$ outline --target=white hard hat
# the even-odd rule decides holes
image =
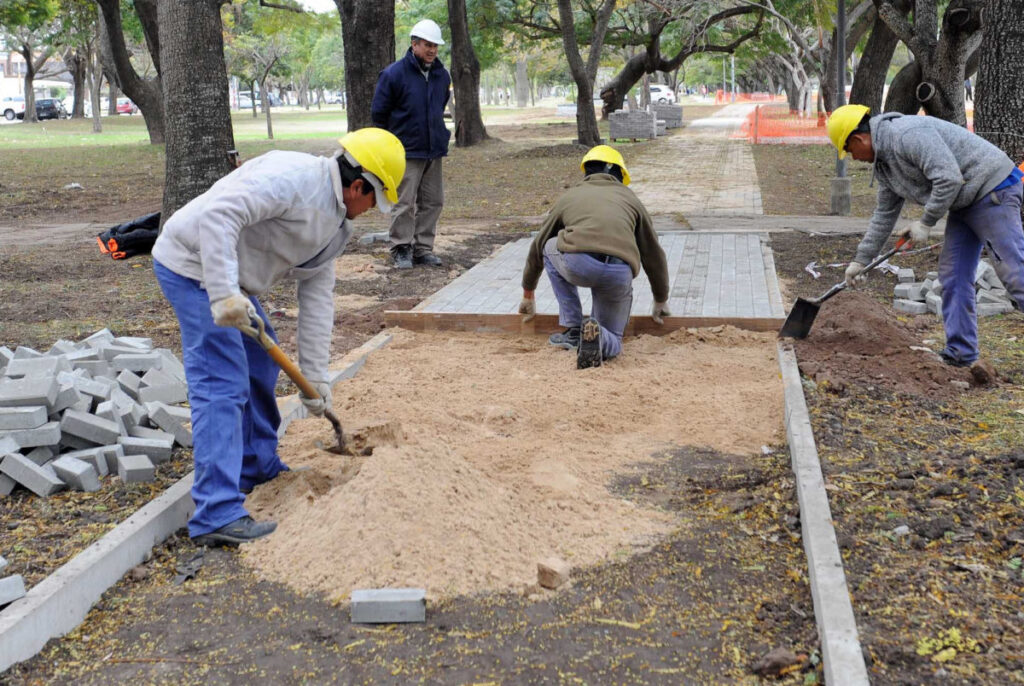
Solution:
[[[444,45],[445,41],[442,39],[441,30],[437,23],[429,19],[423,19],[416,23],[413,27],[410,33],[410,38],[420,38],[439,45]]]

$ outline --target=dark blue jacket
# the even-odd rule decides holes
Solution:
[[[396,135],[404,145],[407,158],[420,159],[433,159],[447,155],[450,133],[445,125],[443,114],[449,98],[451,77],[439,59],[434,60],[426,78],[410,48],[404,57],[385,68],[379,75],[371,107],[371,115],[374,125],[387,130]]]

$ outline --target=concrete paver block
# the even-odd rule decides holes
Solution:
[[[1,555],[0,556],[0,571],[2,571],[8,564],[5,558]]]
[[[74,369],[77,363],[100,361],[100,354],[94,349],[88,348],[80,349],[74,348],[70,351],[66,352],[61,355],[70,362]]]
[[[161,464],[171,458],[173,450],[173,436],[168,439],[142,438],[129,436],[119,438],[116,442],[123,447],[125,455],[146,455],[155,464]]]
[[[54,402],[50,408],[50,413],[60,413],[69,408],[78,406],[82,401],[84,396],[75,388],[73,384],[69,383],[60,385],[60,389]]]
[[[163,357],[157,353],[139,353],[135,352],[130,354],[119,354],[110,359],[113,369],[118,371],[125,370],[129,370],[137,373],[146,371],[153,368],[161,368]]]
[[[13,358],[14,353],[6,346],[0,346],[0,366],[6,366]]]
[[[60,427],[63,432],[92,442],[97,445],[107,445],[116,443],[121,434],[118,425],[112,421],[87,413],[69,409],[64,414],[61,421]]]
[[[941,314],[942,302],[941,296],[933,292],[926,295],[926,303],[929,310],[930,311],[935,314]]]
[[[73,458],[92,465],[98,476],[105,476],[110,472],[104,452],[111,446],[97,446],[97,447],[66,453],[60,456],[60,458]]]
[[[1001,304],[1005,303],[1009,304],[1009,300],[1005,297],[1001,297],[995,292],[991,290],[979,290],[976,296],[976,300],[978,303]]]
[[[399,589],[371,589],[353,590],[351,596],[351,622],[356,623],[390,623],[421,622],[425,621],[425,610],[426,606],[425,589],[403,588]]]
[[[123,370],[115,377],[120,388],[123,392],[134,400],[138,400],[138,393],[142,385],[142,381],[140,377],[130,370]]]
[[[98,347],[109,344],[114,339],[114,335],[106,327],[96,332],[79,342],[79,346]]]
[[[84,376],[87,372],[84,370],[76,370],[76,372],[62,372],[57,375],[58,382],[62,384],[72,384],[80,393],[85,394],[100,401],[109,399],[110,395],[115,384],[109,380],[99,377],[94,379]]]
[[[20,452],[20,447],[16,440],[9,436],[4,435],[0,437],[0,457],[7,453]]]
[[[167,373],[182,383],[186,383],[186,377],[184,367],[182,363],[171,350],[164,348],[153,350],[163,358],[163,363],[160,369]]]
[[[57,339],[45,355],[49,356],[60,356],[76,351],[76,345],[74,342],[63,339]]]
[[[139,349],[139,350],[148,352],[152,350],[153,346],[153,343],[151,338],[121,336],[113,339],[112,344],[117,345],[122,345]]]
[[[168,384],[144,387],[140,389],[138,399],[141,403],[145,403],[157,401],[167,404],[175,404],[187,401],[187,387],[183,384],[175,382]]]
[[[0,473],[0,497],[10,496],[17,484],[13,479],[5,474]]]
[[[140,354],[137,348],[132,347],[109,344],[99,348],[100,355],[103,359],[112,363],[113,359],[120,355],[135,355]]]
[[[57,445],[61,439],[61,432],[60,423],[56,421],[50,421],[38,427],[30,429],[22,429],[10,431],[2,434],[12,439],[18,444],[21,449],[42,446],[46,446]]]
[[[977,316],[989,316],[1009,313],[1013,311],[1013,305],[1007,302],[1007,303],[998,304],[994,303],[980,303],[976,306]]]
[[[89,492],[97,491],[101,488],[95,467],[91,464],[73,457],[63,455],[49,464],[65,484],[74,489]]]
[[[900,268],[897,272],[897,278],[899,284],[913,283],[915,280],[914,270],[910,268]]]
[[[72,362],[72,368],[75,370],[81,369],[90,373],[93,378],[100,377],[110,377],[112,373],[109,363],[104,360],[82,360]]]
[[[97,447],[97,443],[69,434],[62,434],[59,444],[59,450],[64,451],[68,450],[75,451]]]
[[[34,463],[18,453],[8,453],[0,462],[0,471],[40,497],[46,497],[64,488],[64,482],[57,477],[53,470],[48,470]]]
[[[0,383],[0,406],[6,407],[32,405],[46,405],[51,411],[59,391],[59,384],[55,377],[26,377],[20,379],[6,380]]]
[[[98,448],[107,465],[107,473],[117,473],[118,465],[118,458],[124,456],[123,446],[114,444],[116,445],[102,446]]]
[[[117,473],[123,482],[128,483],[153,481],[155,477],[155,468],[149,457],[144,454],[126,454],[117,458]]]
[[[903,313],[916,315],[928,313],[929,309],[927,303],[907,299],[897,298],[893,302],[893,307],[895,311]]]
[[[894,298],[918,301],[923,302],[925,298],[925,293],[922,288],[923,284],[919,283],[910,282],[908,283],[900,283],[895,286],[894,293]]]
[[[5,375],[10,378],[17,378],[41,376],[52,376],[64,371],[71,371],[71,365],[65,358],[57,357],[41,357],[37,358],[27,358],[11,360],[6,367]]]
[[[9,407],[0,407],[0,431],[18,429],[29,429],[36,428],[46,423],[48,414],[46,405],[39,405],[35,406]]]
[[[26,596],[26,591],[22,575],[12,575],[0,579],[0,607],[6,606],[12,602]]]
[[[151,439],[174,442],[174,436],[172,433],[157,429],[139,426],[131,429],[128,435],[131,437]]]
[[[33,358],[39,358],[44,357],[44,354],[32,348],[25,346],[17,346],[14,353],[12,360],[28,359]]]
[[[51,446],[37,446],[27,453],[26,452],[25,457],[34,463],[40,466],[44,465],[55,457],[57,453],[55,449]]]
[[[185,447],[192,447],[192,431],[184,425],[190,421],[189,413],[186,411],[186,419],[182,422],[181,415],[172,413],[171,407],[163,403],[153,402],[146,405],[151,421],[162,430],[174,436],[174,440],[179,444]]]
[[[170,375],[160,369],[155,368],[146,371],[142,376],[141,381],[143,387],[165,385],[178,383],[177,379]]]

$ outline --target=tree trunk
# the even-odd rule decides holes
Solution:
[[[91,107],[92,131],[95,133],[102,133],[101,106],[101,84],[103,72],[98,46],[92,50],[90,57],[90,93],[92,106]],[[102,23],[100,26],[102,32]]]
[[[849,102],[868,106],[874,114],[881,113],[882,103],[887,74],[894,53],[899,40],[881,17],[876,14],[871,32],[855,72]],[[909,0],[901,0],[893,5],[905,16],[909,10]]]
[[[341,19],[344,49],[346,97],[349,104],[347,118],[349,132],[372,125],[371,106],[379,72],[395,60],[395,32],[394,28],[395,0],[335,0]]]
[[[602,119],[606,120],[611,112],[621,109],[624,99],[634,84],[644,76],[646,68],[647,57],[645,53],[640,53],[630,58],[621,69],[604,87],[600,92],[600,96],[603,101],[602,110]]]
[[[530,81],[527,72],[527,62],[525,58],[519,57],[516,62],[515,78],[516,106],[519,108],[524,108],[529,104],[530,86]]]
[[[609,21],[617,0],[604,0],[597,13],[587,63],[583,61],[576,36],[575,23],[570,0],[558,0],[558,9],[563,45],[573,78],[577,88],[577,110],[576,115],[578,134],[577,143],[590,147],[600,144],[601,140],[593,102],[593,89],[598,63]]]
[[[35,105],[35,101],[34,88],[33,84],[36,72],[33,61],[33,50],[31,46],[22,44],[18,50],[24,58],[26,66],[26,71],[23,78],[24,86],[24,96],[25,102],[24,123],[34,123],[38,121]]]
[[[846,38],[844,53],[848,60],[853,53],[858,43],[871,26],[876,14],[869,0],[855,5],[847,18]],[[837,30],[831,33],[830,45],[820,78],[821,92],[825,109],[830,112],[834,110],[838,92],[837,37]],[[848,84],[850,79],[844,77],[844,82]]]
[[[451,71],[455,100],[455,112],[454,117],[456,146],[467,147],[475,145],[489,138],[483,123],[479,100],[480,65],[471,41],[466,4],[465,0],[448,0],[449,23],[451,32]]]
[[[66,51],[64,60],[72,77],[73,89],[73,103],[69,117],[78,119],[84,117],[84,100],[86,75],[88,67],[88,57],[87,52],[80,49]]]
[[[268,139],[273,140],[274,136],[273,131],[271,111],[271,107],[266,83],[265,81],[260,83],[261,103],[265,116],[267,127],[267,135]]]
[[[162,0],[159,5],[160,50],[166,129],[166,170],[161,221],[166,221],[175,211],[202,193],[233,168],[227,151],[235,149],[229,107],[227,73],[224,60],[220,0]]]
[[[1019,164],[1024,158],[1024,91],[1021,87],[1024,77],[1024,4],[1018,0],[987,0],[986,7],[984,37],[980,51],[979,70],[975,95],[975,131],[1005,151],[1015,163]]]

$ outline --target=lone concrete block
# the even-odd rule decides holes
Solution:
[[[5,474],[0,473],[0,497],[10,496],[17,484],[14,480]]]
[[[571,568],[568,563],[558,558],[551,557],[537,563],[537,573],[538,583],[542,588],[555,589],[565,584],[569,579]]]
[[[6,366],[13,358],[14,353],[8,347],[4,346],[0,346],[0,366]]]
[[[99,402],[109,399],[113,387],[113,383],[100,377],[96,379],[91,379],[75,373],[68,372],[64,372],[57,375],[58,382],[62,384],[70,384],[82,394],[87,395]]]
[[[32,429],[23,429],[6,432],[4,435],[12,439],[18,444],[21,449],[42,446],[48,446],[57,445],[61,439],[61,432],[60,423],[56,421],[51,421]]]
[[[98,445],[107,445],[116,443],[121,434],[118,426],[115,422],[87,413],[69,409],[64,414],[60,423],[60,427],[63,432],[86,440]]]
[[[178,383],[177,379],[160,369],[153,368],[145,372],[141,378],[142,387],[166,385]]]
[[[351,622],[356,623],[400,623],[425,621],[425,610],[426,606],[425,589],[403,588],[401,589],[373,589],[353,590],[351,597]]]
[[[137,373],[146,371],[153,368],[161,368],[163,357],[156,353],[132,353],[130,354],[119,354],[113,357],[111,361],[113,369],[118,371],[125,370],[129,370]]]
[[[87,492],[92,492],[100,489],[100,485],[97,472],[93,465],[73,457],[64,455],[49,464],[65,484],[74,489]]]
[[[64,483],[52,471],[37,465],[20,454],[16,453],[8,453],[0,462],[0,471],[37,495],[42,497],[46,497],[64,488]]]
[[[98,476],[106,476],[110,470],[104,452],[113,446],[97,446],[97,447],[66,453],[60,456],[61,459],[66,458],[73,458],[92,465]]]
[[[161,402],[167,404],[175,404],[187,401],[187,387],[183,384],[175,382],[170,384],[142,387],[139,392],[138,399],[141,403],[156,402]]]
[[[25,596],[26,592],[23,577],[20,575],[13,575],[0,579],[0,607],[6,606],[12,602]]]
[[[7,380],[0,384],[0,406],[5,407],[32,405],[46,405],[51,411],[59,391],[59,383],[55,377],[26,377],[21,379]]]
[[[186,418],[183,422],[180,414],[174,414],[171,407],[162,403],[155,402],[146,404],[147,410],[151,421],[162,430],[174,436],[174,440],[179,444],[185,447],[192,447],[192,431],[184,425],[190,421],[186,410]]]
[[[173,438],[164,439],[139,438],[130,436],[118,438],[116,442],[124,449],[125,455],[146,455],[155,464],[160,464],[170,459],[173,449]]]
[[[117,457],[117,473],[123,482],[128,483],[153,481],[155,477],[155,468],[149,457],[143,454],[132,454]]]
[[[934,314],[941,314],[942,302],[942,297],[931,291],[926,297],[927,308]]]
[[[906,299],[898,298],[893,300],[893,307],[895,311],[908,314],[918,315],[928,313],[929,308],[927,303]]]
[[[921,283],[912,283],[900,283],[895,286],[894,293],[894,298],[918,301],[924,302],[925,297]]]
[[[36,406],[8,407],[0,407],[0,431],[19,429],[29,429],[36,428],[46,423],[48,414],[46,405]]]

